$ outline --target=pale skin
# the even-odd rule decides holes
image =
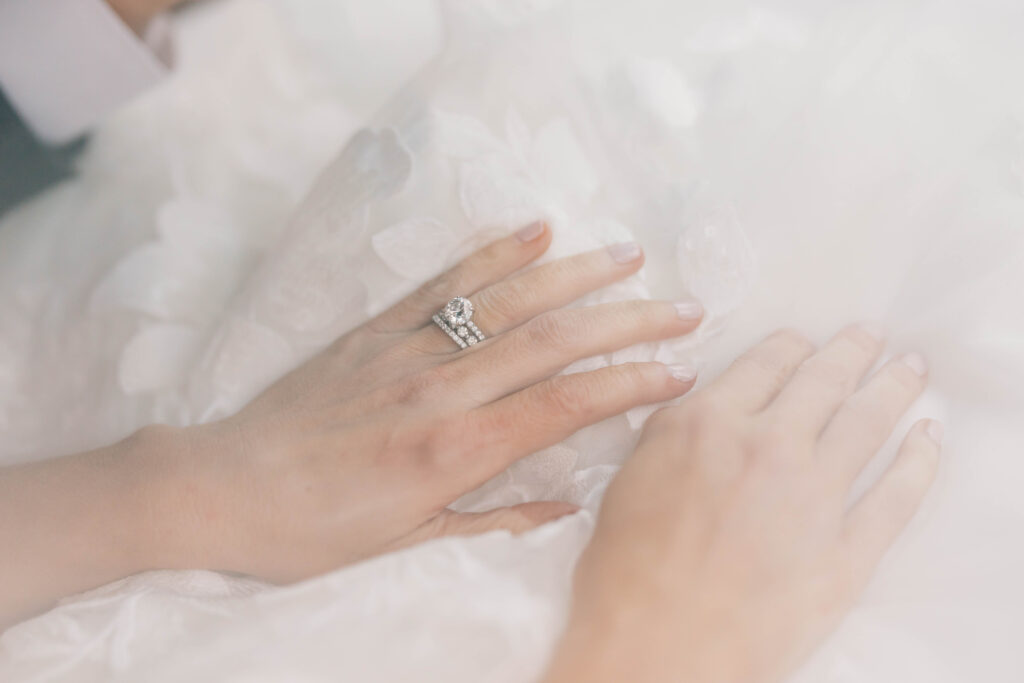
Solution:
[[[540,222],[489,245],[339,340],[265,391],[237,415],[216,423],[188,428],[148,427],[111,448],[0,471],[0,547],[21,549],[0,564],[0,613],[5,624],[48,607],[55,598],[150,568],[209,568],[243,572],[277,582],[293,581],[433,537],[502,528],[520,532],[576,509],[562,502],[540,502],[473,515],[453,514],[446,506],[524,456],[562,440],[584,426],[637,406],[678,397],[693,385],[694,373],[656,363],[633,364],[567,376],[552,376],[576,360],[642,342],[688,334],[701,322],[701,308],[696,302],[632,301],[572,310],[562,308],[591,291],[632,275],[643,265],[643,253],[637,245],[617,245],[520,271],[548,248],[551,231]],[[454,293],[468,294],[479,308],[474,320],[491,337],[463,352],[429,319]]]
[[[545,683],[624,681],[638,682],[759,683],[780,680],[821,642],[855,601],[881,558],[918,507],[935,475],[942,435],[941,425],[928,419],[912,426],[888,472],[850,509],[845,505],[852,481],[883,444],[925,384],[927,369],[920,355],[910,354],[889,362],[861,385],[883,347],[872,327],[850,327],[817,351],[804,337],[790,331],[775,334],[743,356],[715,382],[682,405],[660,411],[648,421],[637,449],[606,493],[595,535],[578,566],[571,620]]]
[[[500,529],[522,532],[576,510],[565,502],[539,502],[477,514],[455,514],[447,506],[512,463],[589,425],[637,406],[676,399],[692,388],[696,374],[688,364],[634,363],[564,376],[556,373],[576,360],[633,345],[689,334],[703,315],[696,301],[632,301],[566,310],[579,297],[636,273],[644,261],[638,245],[618,245],[524,270],[550,244],[550,229],[537,223],[486,247],[352,332],[272,386],[235,416],[213,424],[186,428],[148,427],[109,448],[0,471],[0,547],[19,549],[0,564],[0,627],[47,609],[56,599],[150,568],[200,568],[238,571],[276,582],[292,582],[428,539]],[[853,511],[844,511],[845,489],[925,383],[919,356],[890,363],[857,389],[883,345],[862,328],[849,328],[818,352],[795,333],[776,334],[752,350],[703,393],[650,419],[637,450],[607,493],[595,537],[580,563],[572,618],[548,680],[763,681],[782,675],[836,623],[921,498],[934,470],[937,441],[926,423],[913,429],[893,469]],[[478,308],[473,320],[490,335],[486,341],[462,352],[429,318],[456,293],[468,296]]]
[[[183,4],[189,0],[107,0],[107,3],[121,19],[126,24],[137,34],[142,35],[154,17],[163,12],[177,5]]]

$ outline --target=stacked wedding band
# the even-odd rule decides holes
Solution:
[[[449,301],[431,320],[463,349],[476,344],[485,339],[484,335],[471,319],[474,311],[472,303],[464,297],[456,297]]]

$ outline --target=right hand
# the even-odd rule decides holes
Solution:
[[[854,478],[883,445],[899,420],[924,387],[927,372],[922,356],[913,353],[888,363],[858,390],[857,386],[881,352],[882,342],[866,326],[844,330],[816,354],[809,342],[793,332],[777,333],[743,356],[713,384],[680,406],[662,410],[649,420],[637,449],[608,490],[593,539],[578,567],[572,619],[547,681],[741,683],[775,681],[789,671],[834,627],[864,586],[881,557],[915,512],[936,472],[942,427],[927,419],[913,426],[888,471],[850,510],[845,503]]]

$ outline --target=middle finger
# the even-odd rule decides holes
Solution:
[[[475,353],[455,355],[444,374],[450,385],[457,387],[467,406],[482,405],[547,378],[579,359],[612,352],[635,344],[679,336],[692,332],[699,324],[703,314],[700,306],[693,299],[676,302],[638,300],[612,303],[577,309],[564,309],[545,313],[507,333],[478,345]]]
[[[512,276],[468,295],[474,307],[473,321],[485,335],[492,336],[506,332],[545,312],[563,307],[579,299],[586,294],[632,275],[643,265],[643,250],[635,243],[621,243],[571,257],[560,259]],[[421,350],[447,354],[458,350],[446,333],[435,325],[429,325],[415,335],[411,343]]]
[[[840,332],[816,354],[804,362],[765,411],[816,436],[820,433],[838,408],[857,387],[861,380],[874,364],[882,350],[882,334],[874,325],[864,324],[849,327]]]

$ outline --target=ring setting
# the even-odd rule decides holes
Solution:
[[[464,350],[482,341],[486,338],[482,331],[472,321],[474,310],[473,304],[466,298],[460,296],[452,299],[436,314],[432,318],[433,322]]]

